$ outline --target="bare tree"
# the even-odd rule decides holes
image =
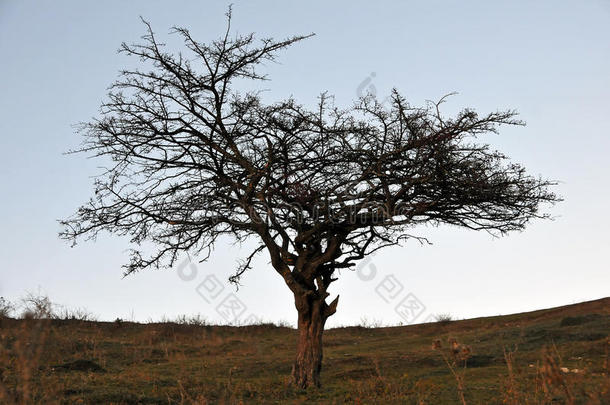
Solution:
[[[559,200],[548,188],[554,183],[529,176],[521,166],[508,162],[504,155],[474,141],[477,135],[495,131],[500,124],[521,125],[513,111],[495,112],[482,116],[467,108],[452,118],[443,116],[439,108],[443,100],[414,108],[395,90],[386,105],[369,95],[359,99],[353,107],[340,110],[324,92],[314,109],[307,108],[292,99],[264,105],[258,92],[238,93],[233,87],[237,79],[264,80],[258,65],[275,59],[277,52],[309,36],[296,36],[279,42],[272,39],[255,40],[254,35],[231,36],[229,14],[227,31],[222,38],[208,44],[196,41],[184,27],[172,30],[184,39],[185,53],[171,53],[158,41],[149,24],[142,44],[122,44],[120,52],[139,58],[145,68],[122,71],[101,107],[100,117],[82,125],[80,131],[86,140],[78,150],[113,162],[95,181],[95,196],[64,222],[61,236],[67,239],[94,238],[101,230],[130,237],[134,247],[148,241],[159,248],[150,257],[134,249],[125,274],[152,267],[171,267],[182,254],[195,254],[206,260],[220,235],[228,235],[239,241],[254,239],[258,243],[229,280],[237,284],[256,254],[266,250],[272,266],[293,293],[298,316],[298,345],[292,375],[297,387],[319,386],[322,357],[322,336],[326,320],[337,311],[338,296],[327,304],[328,289],[340,270],[349,268],[374,251],[414,237],[409,230],[419,224],[448,224],[500,234],[522,229],[530,219],[548,217],[539,212],[539,205]]]

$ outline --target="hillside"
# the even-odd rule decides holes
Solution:
[[[19,320],[8,318],[0,320],[0,403],[89,403],[142,404],[212,403],[240,404],[258,403],[447,404],[460,403],[460,385],[467,404],[565,404],[610,404],[610,298],[520,314],[389,328],[348,327],[325,332],[325,352],[322,389],[305,392],[293,389],[287,383],[295,348],[296,330],[270,325],[235,327],[168,323],[142,324],[123,322],[94,322],[74,320]],[[449,349],[449,339],[455,339],[456,354]]]

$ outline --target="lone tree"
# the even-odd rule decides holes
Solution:
[[[186,28],[172,28],[184,41],[187,54],[169,52],[156,38],[148,22],[142,44],[122,44],[120,52],[137,57],[146,68],[122,71],[101,106],[100,117],[82,125],[83,145],[76,151],[110,159],[112,163],[95,181],[95,195],[71,217],[62,221],[61,237],[74,241],[93,238],[101,231],[130,236],[134,247],[148,241],[159,248],[150,256],[135,248],[125,269],[127,275],[146,268],[172,267],[181,254],[209,256],[218,237],[228,235],[239,241],[255,239],[258,243],[229,280],[237,283],[257,253],[266,251],[273,267],[293,293],[298,316],[298,342],[292,377],[297,387],[319,386],[322,360],[322,338],[325,322],[337,310],[338,296],[328,304],[329,288],[341,269],[347,269],[376,250],[413,237],[408,230],[419,224],[449,224],[501,234],[522,229],[531,218],[545,218],[538,205],[559,200],[548,188],[555,183],[530,176],[519,165],[508,162],[504,155],[474,141],[478,135],[495,131],[500,124],[521,125],[513,111],[495,112],[482,116],[467,108],[452,118],[443,116],[438,108],[443,101],[414,108],[394,89],[388,103],[381,103],[370,94],[359,99],[352,108],[338,109],[324,92],[312,110],[291,99],[271,104],[263,103],[258,92],[239,93],[232,88],[236,79],[265,80],[257,68],[266,61],[273,61],[279,51],[309,36],[297,36],[279,42],[272,39],[255,40],[254,35],[231,36],[230,16],[225,36],[208,44],[196,41]]]

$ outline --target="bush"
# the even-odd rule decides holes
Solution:
[[[438,314],[434,315],[434,318],[438,323],[445,324],[449,323],[453,321],[453,318],[451,314],[447,313],[440,313],[442,314]]]
[[[7,300],[3,297],[0,297],[0,318],[6,318],[10,317],[13,312],[14,312],[15,308],[14,304]]]
[[[25,297],[21,299],[23,308],[21,317],[25,319],[50,319],[55,317],[53,310],[54,304],[50,300],[48,296],[42,295],[36,295],[30,292],[28,292]]]

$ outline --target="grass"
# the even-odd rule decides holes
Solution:
[[[395,327],[351,327],[332,329],[325,332],[325,352],[322,389],[305,391],[292,388],[288,383],[296,341],[296,330],[271,324],[235,327],[210,325],[198,318],[143,324],[119,320],[112,322],[94,322],[84,315],[70,319],[28,316],[24,319],[0,318],[0,403],[167,404],[282,404],[463,404],[610,404],[610,298],[580,304],[514,315]]]

